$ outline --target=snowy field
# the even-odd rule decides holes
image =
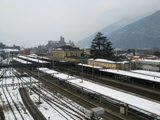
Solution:
[[[57,93],[56,95],[52,93],[48,92],[50,91],[41,90],[42,93],[46,95],[45,97],[52,99],[54,99],[55,100],[51,103],[46,102],[46,100],[44,99],[40,99],[40,100],[42,104],[36,104],[38,102],[39,98],[39,96],[35,93],[32,90],[30,97],[32,100],[43,114],[46,118],[46,119],[55,120],[74,120],[85,119],[83,111],[84,111],[84,108],[75,103],[63,96]],[[9,94],[10,93],[12,97],[19,109],[23,116],[25,120],[33,120],[32,116],[31,116],[23,103],[23,102],[19,93],[19,87],[22,87],[22,85],[18,85],[16,86],[9,86],[5,87],[4,86],[2,90],[2,85],[0,88],[0,104],[3,108],[4,109],[4,113],[6,120],[14,120],[15,118],[8,105],[7,99],[6,98],[4,94],[5,92],[11,106],[15,113],[18,120],[22,120],[22,119],[11,98],[9,95]],[[21,81],[15,77],[14,76],[14,81],[13,78],[1,78],[0,81],[0,85],[5,84],[13,84],[13,80],[15,85],[17,83],[22,83],[22,81]],[[29,86],[30,80],[30,78],[25,77],[23,78],[23,82],[25,81]],[[8,77],[12,75],[12,73],[8,71],[6,71],[6,74]],[[31,77],[32,82],[37,82],[39,81]],[[31,86],[33,87],[37,87],[36,83]],[[2,73],[2,69],[1,68],[0,74]],[[25,85],[23,85],[23,87],[28,87]],[[78,112],[79,112],[79,114],[75,113]],[[4,92],[3,92],[3,90],[4,88]],[[31,91],[29,90],[28,90],[29,92]],[[8,92],[6,91],[9,91],[9,93]]]

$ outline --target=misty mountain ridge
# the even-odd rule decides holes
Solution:
[[[146,16],[149,14],[145,14],[137,16],[133,18],[126,18],[112,24],[104,28],[90,36],[84,39],[77,42],[75,46],[79,46],[81,48],[90,48],[91,43],[97,33],[100,32],[109,39],[109,41],[113,43],[113,47],[116,48],[150,48],[159,46],[160,41],[158,33],[160,31],[159,28],[160,28],[159,24],[160,20],[159,19],[160,17],[158,13],[160,13],[160,11],[156,11],[158,12],[151,14],[153,15]],[[156,41],[157,45],[150,41]],[[156,40],[159,39],[159,42]],[[148,40],[151,39],[153,40]],[[151,42],[146,42],[149,41]],[[151,30],[148,30],[149,29]],[[149,32],[151,33],[148,33]]]
[[[140,20],[123,27],[113,32],[107,36],[109,40],[113,43],[113,47],[118,48],[149,48],[147,49],[151,48],[156,47],[160,48],[160,10]]]

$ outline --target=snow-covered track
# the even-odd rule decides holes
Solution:
[[[11,95],[7,88],[8,87],[6,87],[8,94],[12,100],[12,101],[14,104],[17,110],[20,115],[22,120],[25,120],[18,107]]]
[[[17,120],[17,118],[6,94],[6,92],[5,93],[4,86],[3,85],[4,84],[4,79],[2,79],[2,90],[3,90],[3,93],[7,101],[8,105],[14,116],[15,120]],[[2,74],[5,75],[5,74]],[[3,72],[4,73],[4,72]]]
[[[65,103],[67,102],[63,100],[58,97],[44,88],[45,87],[39,86],[39,83],[35,82],[34,86],[32,89],[30,85],[26,84],[25,83],[25,82],[24,78],[19,78],[21,82],[26,85],[27,85],[27,87],[31,89],[31,91],[37,94],[42,99],[51,106],[54,110],[58,112],[59,115],[64,116],[62,117],[66,119],[67,120],[71,120],[69,119],[76,120],[78,117],[78,119],[82,119],[85,118],[86,120],[90,118],[86,117],[84,113],[83,112],[85,111],[81,111],[77,108],[76,110],[75,106],[70,105],[66,105],[70,103]],[[40,90],[40,95],[39,93],[39,89],[37,88],[40,88],[41,92]],[[32,83],[34,82],[33,80]],[[38,101],[38,98],[37,99]]]
[[[28,95],[25,88],[19,88],[19,91],[23,101],[26,107],[34,119],[35,120],[47,120],[43,115],[34,104]]]
[[[42,77],[41,75],[42,82],[47,85],[48,88],[52,91],[56,91],[62,94],[71,99],[77,103],[88,109],[92,108],[97,107],[96,105],[87,100],[86,100],[70,91],[67,90],[58,85],[54,82],[52,81],[54,80],[49,80],[45,78],[47,77]],[[121,118],[117,116],[114,116],[116,115],[110,113],[106,111],[105,110],[105,114],[103,115],[102,115],[105,120],[121,120]],[[33,72],[32,74],[34,74]],[[30,72],[31,74],[31,71]]]
[[[80,117],[76,115],[69,111],[68,111],[62,107],[61,106],[63,105],[58,105],[58,103],[55,103],[54,100],[48,97],[45,97],[45,96],[42,92],[40,96],[41,96],[41,100],[42,99],[46,102],[54,109],[67,120],[69,119],[64,115],[63,114],[62,112],[59,112],[62,111],[66,114],[71,118],[74,120],[77,120],[71,116],[76,116],[76,118],[82,119]],[[34,92],[38,95],[39,95],[39,91],[36,90],[38,89],[33,89]],[[57,107],[61,110],[60,111],[56,109],[56,108],[53,107],[56,106]],[[54,105],[54,106],[53,106],[53,105]]]

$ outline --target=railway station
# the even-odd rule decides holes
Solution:
[[[31,67],[32,69],[36,67],[41,66],[49,67],[51,64],[50,62],[36,58],[33,58],[25,56],[19,56],[15,58],[13,58],[13,62],[19,63],[19,64],[24,66],[22,67]],[[17,63],[16,65],[18,65]]]
[[[89,92],[93,94],[93,93],[99,95],[99,100],[100,104],[102,101],[102,97],[104,100],[105,96],[106,98],[110,98],[111,102],[114,103],[114,102],[119,104],[120,105],[120,109],[119,107],[121,113],[128,115],[128,109],[134,109],[132,108],[139,109],[138,111],[143,113],[143,112],[148,114],[152,114],[154,116],[160,116],[160,103],[149,100],[130,94],[126,93],[116,90],[109,88],[108,88],[105,86],[100,85],[95,83],[84,80],[71,76],[61,73],[57,73],[56,71],[45,68],[39,68],[38,70],[44,73],[48,74],[53,77],[61,81],[63,81],[69,85],[66,86],[76,86],[78,90],[79,88],[83,94],[83,92]],[[148,104],[146,105],[142,104],[144,103]]]
[[[79,63],[78,66],[79,66],[78,69],[82,69],[82,65],[83,66],[83,70],[88,73],[89,70],[92,75],[95,74],[96,74],[96,75],[101,77],[102,76],[112,77],[116,79],[117,80],[122,81],[129,82],[133,84],[135,83],[133,82],[139,82],[137,83],[145,84],[151,86],[152,84],[152,89],[155,89],[155,87],[160,88],[160,74],[155,72],[147,72],[143,70],[133,70],[127,71],[116,69],[108,69],[100,67],[84,64]]]
[[[61,62],[50,60],[45,60],[41,57],[34,56],[20,56],[13,58],[13,67],[17,69],[21,73],[25,72],[33,74],[32,76],[36,77],[39,81],[30,83],[29,82],[23,83],[6,84],[2,87],[10,87],[27,86],[28,89],[31,88],[31,84],[39,84],[40,81],[45,85],[43,86],[47,86],[53,83],[58,83],[59,87],[58,89],[67,89],[67,91],[73,91],[80,97],[77,97],[79,100],[83,98],[91,100],[96,106],[89,107],[83,112],[89,117],[93,117],[92,110],[99,109],[100,111],[104,109],[106,113],[112,115],[109,117],[114,117],[114,119],[127,119],[134,120],[134,118],[141,119],[139,118],[159,119],[160,117],[159,91],[160,87],[160,78],[159,73],[155,72],[151,72],[142,70],[128,70],[128,71],[116,69],[108,69],[94,65],[82,64],[83,63],[75,64],[61,61]],[[121,87],[118,88],[114,87],[116,84]],[[16,75],[17,77],[21,77],[20,75]],[[109,82],[113,82],[113,86]],[[127,86],[122,89],[120,89],[124,86]],[[70,95],[71,99],[74,96]],[[106,115],[101,115],[105,118]],[[54,67],[54,69],[50,69]],[[50,83],[46,82],[50,81]],[[95,117],[97,113],[96,112]]]

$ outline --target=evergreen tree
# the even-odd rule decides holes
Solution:
[[[108,41],[107,37],[103,36],[104,35],[100,32],[99,31],[93,40],[92,39],[91,49],[90,54],[91,52],[91,57],[95,58],[93,59],[100,58],[104,58],[108,59],[112,58],[113,54],[114,54],[112,46],[112,43]]]

